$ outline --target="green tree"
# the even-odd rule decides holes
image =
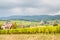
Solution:
[[[16,22],[12,22],[12,27],[10,28],[15,29],[17,26]]]

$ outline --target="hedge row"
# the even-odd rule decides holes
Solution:
[[[54,26],[56,27],[45,27],[33,28],[25,28],[13,29],[8,30],[10,29],[3,30],[0,30],[0,34],[32,34],[36,33],[34,34],[39,33],[60,33],[60,27],[58,26]]]

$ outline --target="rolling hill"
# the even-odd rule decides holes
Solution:
[[[30,16],[26,16],[14,15],[15,16],[4,17],[0,17],[0,20],[24,20],[31,21],[35,21],[46,20],[60,20],[60,15],[50,16],[52,15],[38,15]]]

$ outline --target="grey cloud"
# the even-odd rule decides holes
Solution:
[[[8,15],[10,12],[7,11],[14,8],[16,8],[16,7],[21,8],[22,10],[21,9],[23,15],[24,15],[24,10],[26,15],[39,15],[39,14],[51,14],[60,11],[60,0],[10,0],[9,2],[8,0],[0,0],[0,8],[1,10],[0,10],[0,13],[6,13]],[[34,11],[34,10],[40,10],[40,12],[39,11],[35,13],[34,12],[31,12],[31,13],[30,12],[27,12],[27,10],[28,8],[33,8],[29,10],[33,10]],[[14,14],[14,13],[11,13],[11,15]],[[19,14],[19,13],[15,13],[15,14]],[[20,15],[21,15],[21,12]],[[41,11],[42,10],[42,12]],[[41,10],[40,9],[41,9]],[[44,11],[45,10],[45,11]]]

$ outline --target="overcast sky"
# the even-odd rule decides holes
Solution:
[[[60,0],[0,0],[0,17],[6,16],[19,15],[60,15]]]

